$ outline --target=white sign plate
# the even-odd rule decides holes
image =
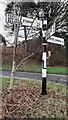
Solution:
[[[64,45],[64,39],[59,37],[52,36],[46,41],[48,42],[61,45]]]
[[[21,20],[22,24],[22,25],[27,26],[31,26],[31,25],[34,27],[38,28],[42,28],[42,21],[37,19],[37,17],[35,20],[31,18],[23,17],[22,18],[22,22]],[[34,24],[32,24],[32,23],[33,23]]]
[[[50,36],[52,36],[55,32],[55,23],[50,27],[51,28],[47,30],[45,34],[45,38],[46,40],[50,38]]]

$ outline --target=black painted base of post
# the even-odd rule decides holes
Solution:
[[[47,95],[46,86],[46,78],[42,78],[42,93],[40,94],[44,95]]]

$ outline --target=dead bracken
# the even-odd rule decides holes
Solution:
[[[12,93],[12,99],[10,102],[10,97],[8,92],[7,91],[7,87],[5,86],[3,86],[3,91],[2,104],[3,109],[2,114],[3,112],[3,119],[4,117],[9,118],[45,118],[43,117],[48,118],[66,118],[66,101],[65,88],[61,86],[61,88],[59,85],[55,85],[55,88],[54,86],[52,90],[52,87],[48,86],[47,91],[47,96],[42,96],[41,93],[41,83],[34,81],[17,80],[15,81],[14,79],[14,83]],[[59,88],[59,92],[58,90]]]

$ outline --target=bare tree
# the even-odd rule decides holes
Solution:
[[[48,12],[51,11],[50,13],[50,17],[47,18],[49,19],[48,23],[49,21],[48,26],[49,28],[53,23],[55,19],[56,21],[57,29],[65,27],[65,29],[68,27],[66,27],[68,23],[67,22],[67,13],[66,6],[67,8],[67,3],[57,3],[59,4],[55,3],[56,4],[52,3],[51,4],[49,3],[44,2],[46,3],[44,3],[43,1],[42,6],[43,8],[46,12],[46,7],[48,10]],[[24,3],[23,3],[21,7],[22,9],[24,7],[24,10],[21,10],[21,18],[20,15],[19,16],[20,13],[20,9],[18,12],[17,27],[15,21],[14,21],[14,25],[15,37],[15,41],[14,39],[15,43],[15,46],[13,48],[13,59],[12,68],[10,82],[10,88],[9,86],[10,89],[8,90],[11,90],[13,85],[13,78],[15,71],[15,65],[16,67],[15,63],[16,57],[16,53],[17,43],[18,35],[20,24],[22,17],[23,14],[28,12],[27,5],[27,4],[26,2],[24,6]],[[26,29],[25,30],[25,47],[27,50],[27,45],[26,44],[27,40]],[[14,15],[15,13],[14,19],[16,18],[15,7],[14,9]],[[38,5],[38,8],[36,10],[40,7],[39,6],[41,6],[41,4],[39,1]],[[29,9],[29,13],[30,11],[32,14],[32,10],[34,10],[34,7],[33,9]],[[58,35],[56,34],[61,35],[59,34],[57,33],[59,32],[56,32],[55,35]],[[19,21],[19,17],[20,17],[20,19]],[[47,7],[48,5],[48,9]],[[26,6],[26,10],[25,8]],[[59,25],[60,23],[60,27]]]
[[[18,13],[17,26],[16,24],[16,20],[15,22],[16,18],[16,14],[15,7],[15,3],[14,5],[14,38],[15,36],[14,40],[15,46],[14,44],[13,51],[13,55],[12,68],[10,79],[10,83],[9,87],[10,97],[11,98],[12,89],[13,85],[13,77],[15,72],[16,60],[16,51],[17,47],[18,35],[20,25],[22,17],[20,15],[20,6],[19,9]],[[20,19],[19,20],[19,18],[20,18]]]

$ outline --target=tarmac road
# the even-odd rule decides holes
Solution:
[[[16,78],[21,79],[28,80],[32,79],[30,80],[36,80],[41,81],[42,79],[42,74],[41,73],[37,73],[25,72],[16,71],[14,78],[18,79]],[[47,82],[51,82],[58,83],[64,85],[68,85],[67,79],[68,77],[67,75],[51,74],[47,74]],[[11,71],[0,71],[0,77],[5,78],[9,78]]]

